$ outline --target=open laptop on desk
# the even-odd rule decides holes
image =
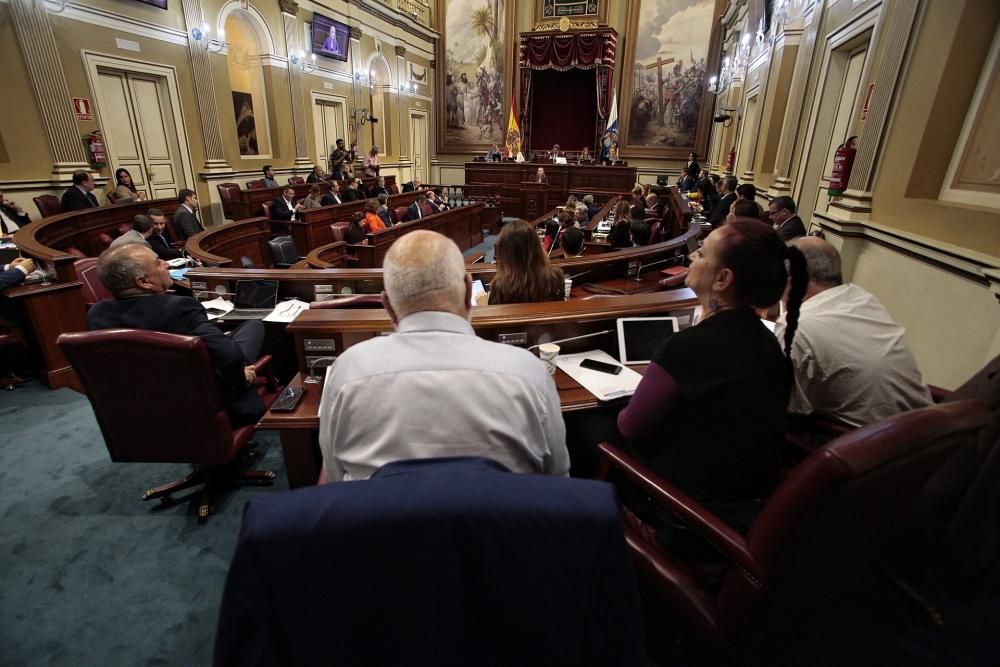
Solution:
[[[224,316],[224,320],[241,320],[262,319],[272,312],[276,306],[279,282],[275,280],[238,280],[234,300],[235,308]]]

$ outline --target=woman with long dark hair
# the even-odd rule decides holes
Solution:
[[[633,246],[630,234],[630,202],[621,198],[616,204],[613,210],[613,217],[612,228],[608,235],[607,240],[612,248],[625,248]]]
[[[797,248],[786,246],[770,226],[753,219],[737,218],[709,235],[700,249],[694,253],[686,283],[695,293],[705,315],[699,323],[670,337],[650,364],[629,404],[618,416],[618,429],[648,467],[739,529],[746,527],[778,480],[780,450],[785,429],[785,414],[793,380],[789,355],[808,278],[804,258]],[[781,344],[754,311],[777,304],[789,282],[786,261],[791,274],[788,302],[788,328]]]
[[[496,273],[490,287],[488,304],[496,304],[555,301],[564,299],[564,275],[561,269],[552,265],[533,227],[523,220],[515,220],[505,225],[498,237],[495,245]]]
[[[364,217],[363,213],[357,212],[351,216],[349,226],[344,234],[344,240],[349,244],[359,244],[365,241],[367,236],[362,224]]]
[[[114,193],[118,199],[126,199],[145,200],[145,194],[138,192],[128,170],[124,168],[120,168],[115,171],[116,188]]]
[[[711,216],[713,208],[718,205],[721,198],[713,183],[707,178],[698,182],[698,190],[700,194],[700,201],[702,209],[702,214],[706,219]]]

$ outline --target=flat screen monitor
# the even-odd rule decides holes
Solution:
[[[350,29],[348,25],[314,12],[312,26],[312,53],[345,62],[347,61],[350,43]]]

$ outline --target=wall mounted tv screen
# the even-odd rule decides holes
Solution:
[[[349,26],[341,22],[331,19],[320,14],[314,12],[312,26],[312,53],[346,62],[348,58],[350,30]]]

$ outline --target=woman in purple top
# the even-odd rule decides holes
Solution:
[[[709,234],[702,248],[693,253],[686,283],[695,293],[704,312],[703,321],[669,338],[650,364],[629,404],[617,417],[618,430],[645,464],[738,529],[745,528],[777,481],[780,449],[785,428],[784,419],[792,381],[789,354],[808,277],[804,258],[797,248],[785,246],[771,227],[757,220],[740,218]],[[788,329],[782,346],[763,324],[754,309],[770,307],[780,299],[788,281],[787,260],[792,272],[788,306]]]

